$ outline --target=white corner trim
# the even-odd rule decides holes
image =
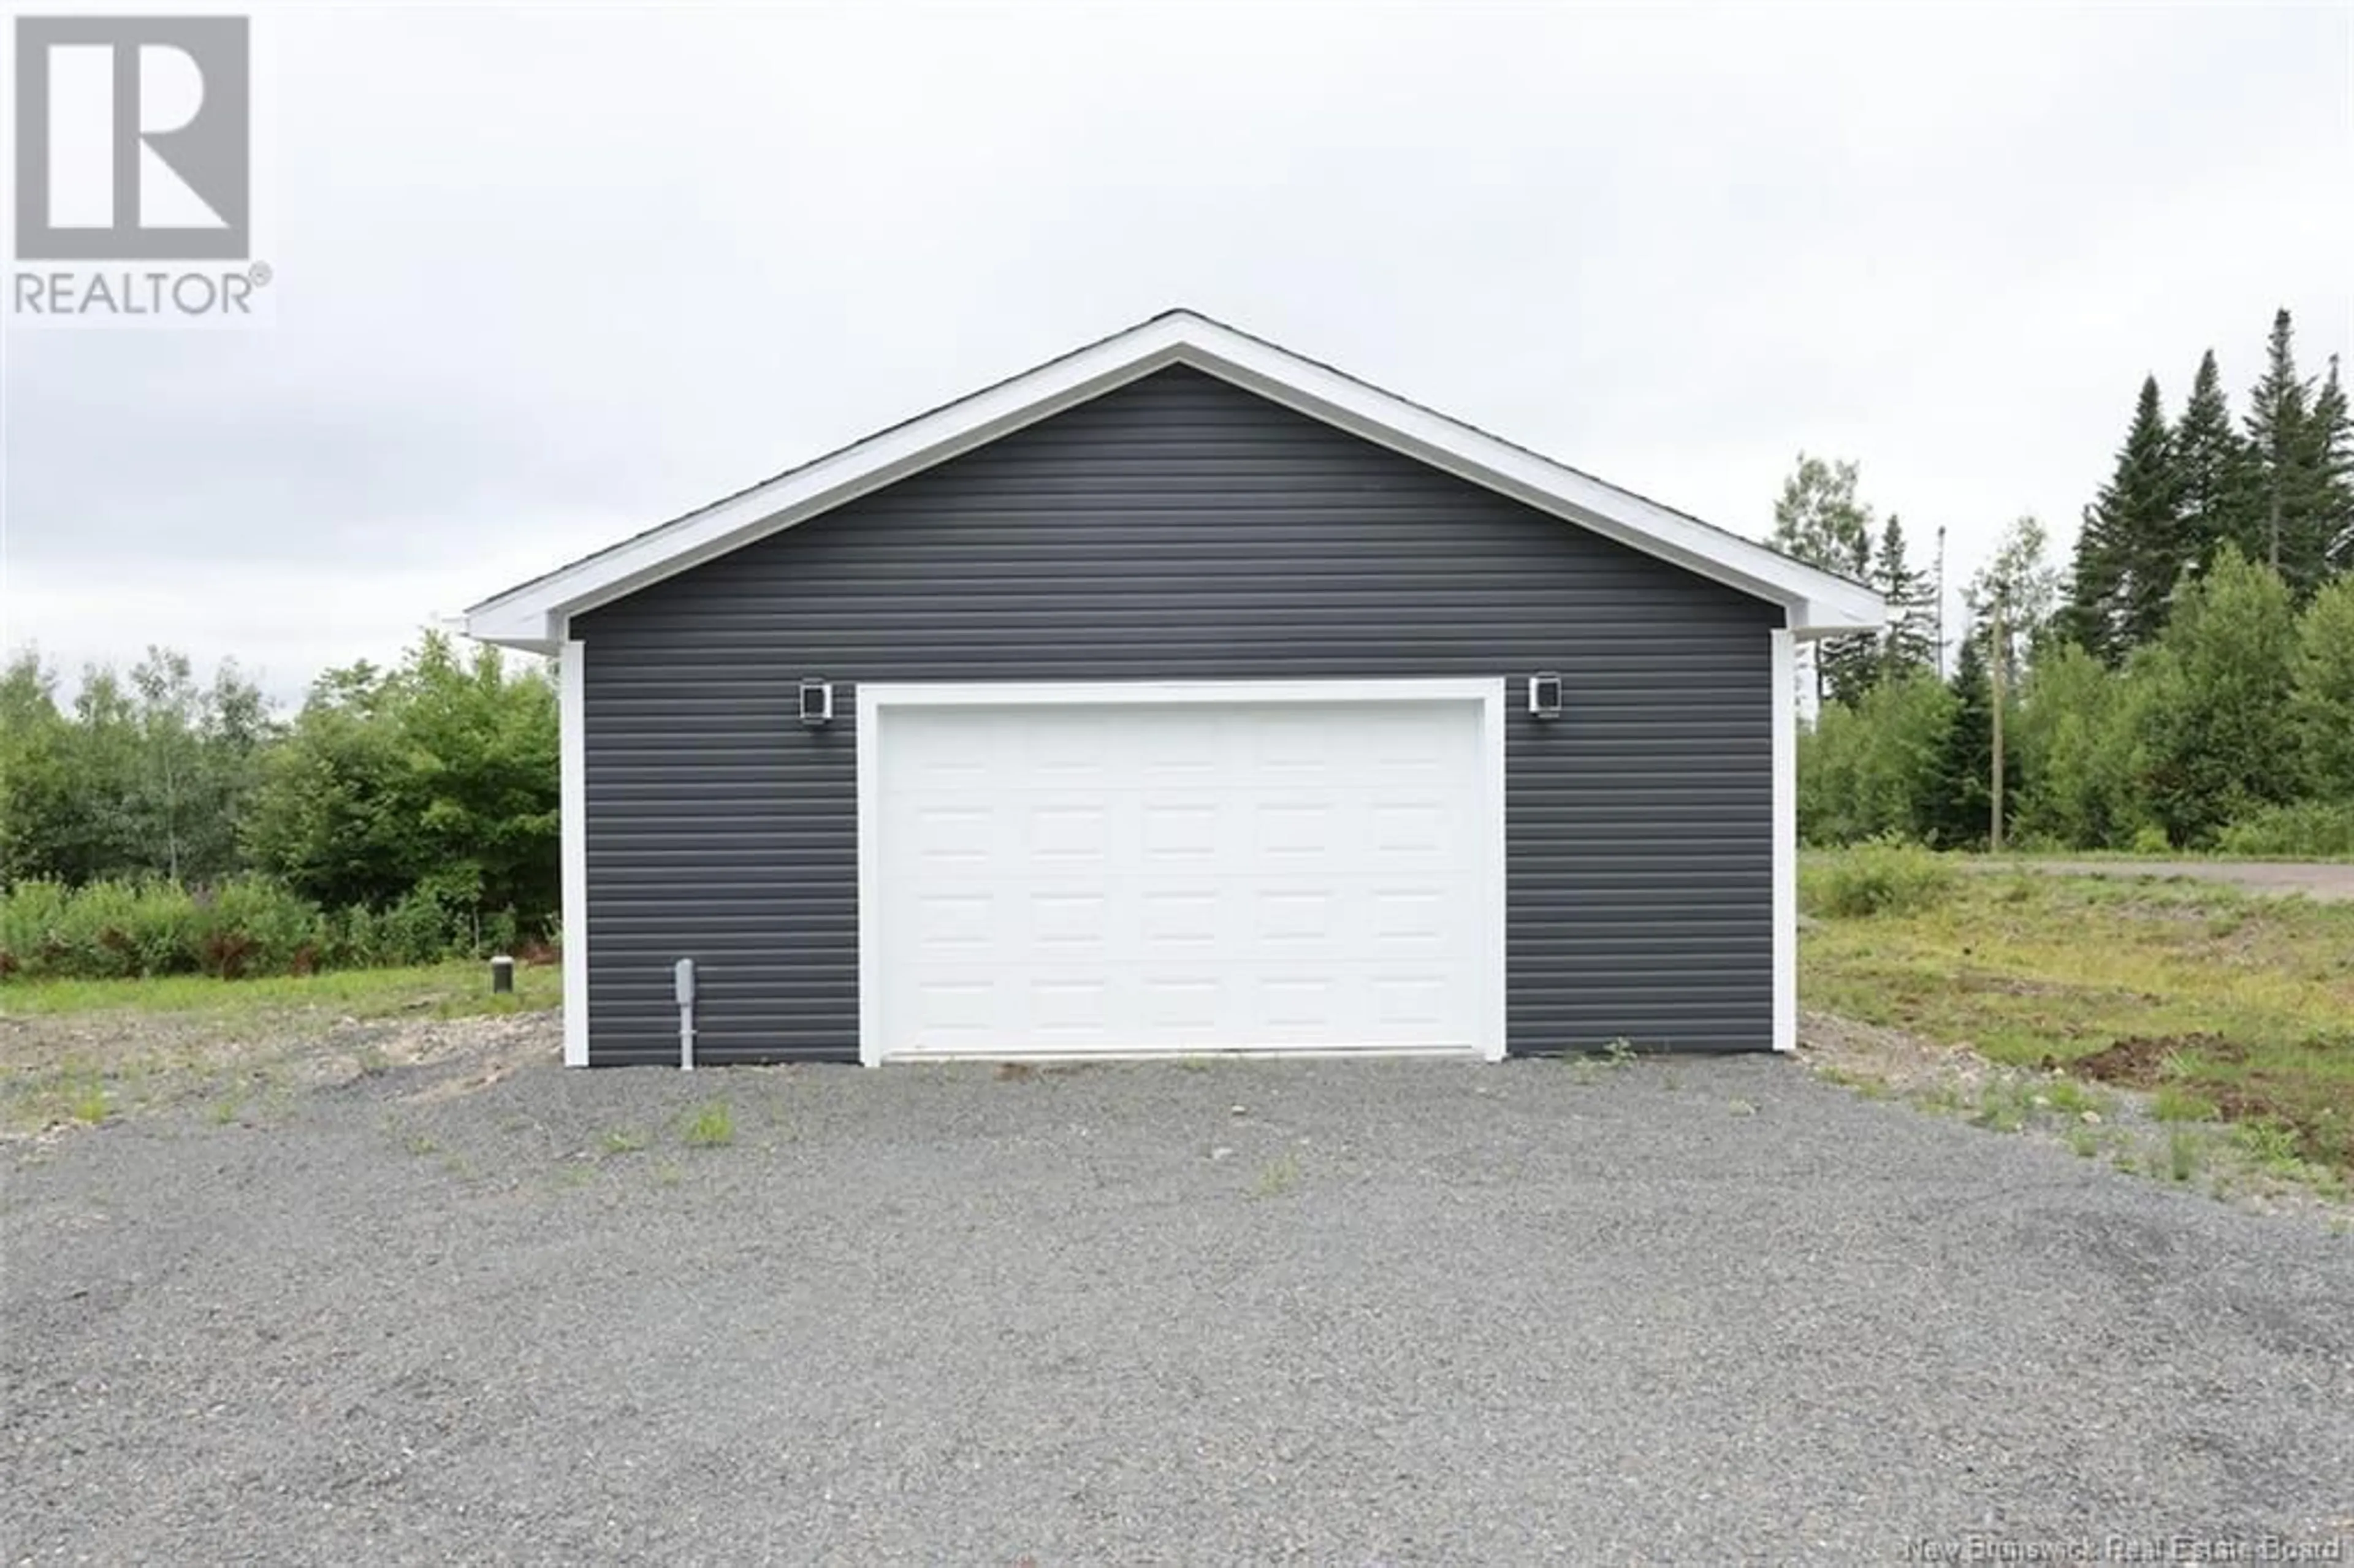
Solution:
[[[564,618],[612,600],[1173,364],[1185,364],[1288,407],[1784,608],[1793,626],[1819,632],[1868,630],[1883,623],[1886,606],[1875,592],[1649,501],[1207,318],[1182,311],[1168,313],[482,601],[465,612],[466,631],[481,641],[546,651],[562,638]]]
[[[585,748],[585,643],[567,639],[559,648],[560,878],[562,920],[563,1059],[567,1067],[588,1065],[588,947],[587,855],[588,830]]]
[[[1433,679],[1228,680],[1171,682],[939,683],[859,683],[855,691],[855,747],[859,1061],[865,1066],[880,1065],[887,1055],[881,1006],[885,954],[875,917],[883,905],[879,790],[891,709],[1122,704],[1134,705],[1276,704],[1398,702],[1478,703],[1481,714],[1482,928],[1480,1027],[1474,1049],[1487,1062],[1503,1060],[1507,1046],[1506,680],[1437,678]]]
[[[1795,633],[1788,629],[1774,629],[1770,633],[1771,733],[1773,1050],[1794,1053],[1797,1044],[1797,712]]]

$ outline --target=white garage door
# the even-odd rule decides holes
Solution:
[[[966,1053],[993,1055],[1314,1050],[1453,1051],[1501,1054],[1501,683],[1426,682],[1102,687],[864,687],[860,693],[862,1055],[867,1060]]]

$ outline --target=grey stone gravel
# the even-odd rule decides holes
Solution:
[[[2259,895],[2299,895],[2323,902],[2354,901],[2354,862],[2246,862],[2196,860],[2172,861],[2138,859],[2100,860],[1966,858],[1958,863],[1969,870],[1983,872],[2030,870],[2051,874],[2125,878],[2187,879],[2224,885]]]
[[[1786,1062],[1162,1064],[997,1076],[989,1068],[562,1072],[546,1025],[506,1076],[448,1058],[306,1092],[267,1117],[220,1125],[196,1106],[0,1152],[6,1161],[0,1539],[11,1562],[1407,1563],[1852,1561],[2016,1543],[2354,1539],[2354,1242],[2306,1215],[2259,1215],[1822,1083]],[[714,1100],[728,1107],[732,1141],[690,1148],[688,1122]]]

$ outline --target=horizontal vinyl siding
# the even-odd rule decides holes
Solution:
[[[698,960],[700,1052],[712,1061],[857,1057],[854,686],[857,682],[1508,676],[1508,1034],[1516,1053],[1630,1040],[1691,1049],[1753,1049],[1771,1044],[1769,607],[1192,371],[1166,370],[575,620],[586,648],[591,1048],[596,1063],[676,1061],[672,961]],[[807,673],[838,682],[834,724],[813,731],[797,723],[797,682]],[[1524,676],[1541,668],[1564,675],[1566,714],[1548,724],[1525,715]]]

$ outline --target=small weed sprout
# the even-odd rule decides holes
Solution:
[[[2159,1086],[2151,1099],[2151,1113],[2159,1120],[2168,1122],[2192,1122],[2216,1119],[2218,1108],[2212,1101],[2169,1083]]]
[[[2170,1131],[2168,1149],[2168,1169],[2171,1179],[2178,1182],[2187,1182],[2200,1165],[2201,1150],[2200,1139],[2186,1128],[2177,1127]]]
[[[1252,1196],[1261,1199],[1274,1198],[1290,1192],[1298,1183],[1300,1173],[1297,1158],[1291,1151],[1287,1150],[1261,1167],[1252,1189]]]
[[[613,1156],[637,1152],[648,1147],[650,1141],[645,1134],[634,1128],[613,1128],[603,1133],[599,1140],[600,1149],[605,1155]]]
[[[355,1065],[359,1075],[371,1078],[380,1076],[389,1070],[391,1064],[382,1048],[373,1043],[361,1046],[355,1054]]]
[[[1974,1125],[2004,1132],[2017,1132],[2025,1126],[2026,1108],[2020,1096],[2013,1092],[1989,1091],[1982,1099],[1977,1111],[1971,1118]]]
[[[2100,1112],[2105,1102],[2103,1098],[2076,1079],[2062,1076],[2053,1079],[2043,1087],[2043,1099],[2052,1110],[2072,1116],[2079,1116],[2087,1111]]]
[[[733,1142],[735,1136],[734,1119],[730,1107],[725,1100],[713,1100],[697,1108],[685,1124],[682,1138],[688,1147],[711,1148],[724,1147]]]
[[[109,1107],[103,1084],[97,1076],[93,1075],[74,1083],[69,1092],[67,1108],[73,1118],[83,1123],[94,1125],[106,1119]]]
[[[2232,1141],[2242,1150],[2264,1165],[2277,1167],[2293,1165],[2299,1162],[2297,1136],[2295,1128],[2275,1119],[2265,1118],[2240,1123],[2232,1131]]]

